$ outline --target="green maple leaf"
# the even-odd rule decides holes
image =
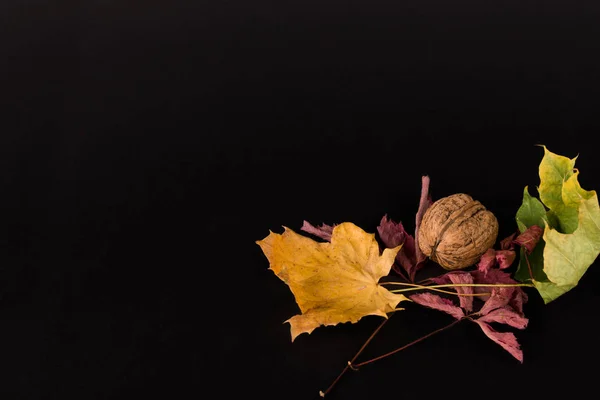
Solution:
[[[532,281],[545,303],[549,303],[576,286],[581,278],[600,253],[600,210],[596,192],[582,189],[578,181],[579,172],[574,167],[576,158],[571,159],[552,153],[544,147],[545,154],[539,167],[540,183],[538,190],[541,201],[531,196],[525,187],[523,202],[517,213],[516,219],[520,232],[535,224],[544,228],[543,237],[530,255],[521,248],[521,258],[515,278],[522,281]]]

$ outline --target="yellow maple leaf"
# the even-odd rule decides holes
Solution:
[[[347,222],[334,227],[330,243],[322,243],[298,234],[286,227],[283,234],[270,233],[264,240],[256,241],[269,261],[271,270],[289,286],[302,313],[287,320],[290,324],[292,341],[301,333],[310,333],[316,328],[322,325],[334,325],[345,322],[355,323],[364,316],[373,315],[387,317],[387,313],[395,310],[398,302],[409,299],[402,295],[392,293],[377,283],[381,277],[388,275],[400,246],[393,249],[385,249],[381,255],[374,234],[367,233],[355,225]]]

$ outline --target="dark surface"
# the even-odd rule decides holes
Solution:
[[[357,324],[321,328],[290,343],[288,319],[298,311],[288,288],[274,276],[255,241],[285,225],[298,230],[304,219],[316,224],[351,221],[372,233],[384,213],[413,229],[422,174],[431,176],[433,197],[468,192],[498,215],[501,237],[512,232],[524,185],[538,185],[537,167],[543,151],[534,144],[545,144],[554,152],[577,158],[583,188],[600,189],[600,170],[594,141],[600,126],[600,5],[594,1],[210,1],[120,1],[61,2],[3,1],[0,10],[1,129],[0,134],[1,229],[0,246],[0,391],[4,399],[208,398],[213,389],[223,399],[258,394],[259,398],[314,399],[326,388],[380,321],[369,316]],[[525,309],[531,325],[517,335],[526,356],[523,366],[471,324],[463,323],[399,354],[347,375],[330,395],[332,399],[468,397],[477,398],[520,396],[540,398],[597,391],[594,364],[599,355],[595,316],[599,305],[597,264],[591,267],[577,288],[545,307],[534,291]],[[412,306],[392,319],[364,355],[374,356],[408,342],[451,321],[444,314]]]

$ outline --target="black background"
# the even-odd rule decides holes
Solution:
[[[413,230],[422,174],[429,174],[434,199],[458,192],[469,193],[498,215],[501,238],[511,233],[524,186],[538,185],[537,167],[543,153],[536,143],[577,160],[584,189],[600,188],[595,137],[600,127],[600,4],[594,1],[333,1],[329,0],[111,1],[52,2],[4,0],[0,6],[0,58],[2,117],[0,136],[1,220],[0,257],[0,391],[6,399],[119,399],[155,396],[187,398],[232,398],[249,395],[280,399],[317,399],[380,321],[368,316],[356,324],[321,328],[290,343],[288,319],[298,311],[289,289],[273,275],[256,242],[284,225],[297,230],[305,219],[315,224],[350,221],[373,233],[384,213]],[[398,354],[347,375],[330,395],[335,399],[395,398],[547,396],[595,391],[597,376],[587,364],[599,358],[596,325],[598,268],[594,264],[574,290],[545,307],[534,291],[525,309],[530,325],[516,334],[526,355],[522,366],[471,324],[463,323]],[[411,306],[393,318],[365,353],[365,358],[390,350],[450,322],[447,315]]]

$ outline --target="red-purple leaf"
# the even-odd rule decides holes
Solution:
[[[526,231],[521,234],[512,242],[526,248],[527,252],[530,254],[533,250],[539,241],[543,233],[543,229],[536,225],[531,225]]]
[[[401,222],[396,223],[385,215],[382,219],[377,229],[380,237],[385,246],[389,248],[393,248],[402,245],[402,247],[396,256],[396,260],[410,276],[417,263],[416,259],[414,238],[406,232]]]
[[[453,273],[454,272],[450,272],[439,276],[429,278],[430,281],[438,285],[448,284],[451,282],[449,276],[449,275]]]
[[[516,287],[513,296],[509,302],[509,306],[513,308],[515,311],[521,315],[523,315],[523,305],[528,301],[528,297],[527,295],[522,288],[518,287]]]
[[[486,335],[488,337],[506,350],[514,357],[522,363],[523,361],[523,353],[517,340],[514,334],[510,332],[499,332],[495,330],[487,323],[483,321],[479,320],[473,320],[478,324],[482,330]]]
[[[505,307],[496,309],[481,317],[478,320],[482,322],[486,322],[490,323],[495,322],[499,323],[506,324],[515,328],[520,329],[525,329],[528,323],[528,319],[514,311],[509,307]]]
[[[409,234],[407,234],[403,245],[401,249],[397,254],[396,259],[405,269],[411,277],[411,280],[415,270],[418,266],[416,259],[415,246],[415,239]]]
[[[511,266],[514,261],[516,257],[516,252],[513,250],[499,250],[495,252],[495,258],[498,264],[500,269],[505,269]]]
[[[471,272],[475,284],[515,284],[517,282],[511,278],[510,274],[502,271],[496,268],[493,268],[486,272],[487,274],[477,270]],[[528,301],[528,297],[521,287],[508,288],[514,290],[508,304],[516,311],[521,314],[523,313],[523,304]],[[489,293],[492,288],[490,287],[475,287],[474,292],[479,294],[484,293]],[[489,300],[489,296],[479,296],[480,299],[485,301]]]
[[[422,176],[422,186],[420,199],[419,206],[416,216],[415,234],[415,238],[418,239],[418,232],[424,214],[433,202],[429,192],[430,178],[427,176]],[[415,251],[417,264],[422,263],[427,257],[423,254],[418,245],[418,240],[415,240]]]
[[[471,271],[473,278],[475,283],[482,284],[509,284],[518,283],[513,279],[511,278],[510,274],[495,268],[491,268],[486,274],[478,270]],[[483,291],[489,292],[489,290],[485,290],[485,287]]]
[[[327,241],[331,241],[331,236],[333,231],[333,227],[326,224],[322,224],[321,226],[317,227],[314,226],[308,222],[304,220],[301,230],[314,235],[318,237]]]
[[[505,307],[510,301],[513,295],[516,288],[514,287],[493,287],[491,293],[492,293],[488,300],[483,305],[479,312],[481,315],[485,315],[495,309]]]
[[[457,319],[462,319],[465,315],[461,308],[453,304],[450,300],[446,299],[434,294],[428,293],[418,293],[408,297],[413,301],[418,304],[434,309],[445,312]]]
[[[516,235],[516,233],[514,233],[509,236],[502,240],[501,240],[500,244],[500,248],[503,250],[511,250],[514,248],[514,244],[513,242],[514,238]]]
[[[469,296],[473,294],[473,287],[464,287],[458,286],[454,288],[459,295],[460,306],[468,312],[473,312],[473,296]],[[462,272],[449,275],[448,276],[450,280],[453,284],[473,284],[473,279],[470,274],[466,272]]]
[[[401,222],[396,223],[390,219],[385,214],[382,218],[377,230],[382,241],[387,248],[394,248],[404,243],[407,235],[408,235],[403,226]]]
[[[496,251],[492,248],[490,248],[482,255],[478,264],[477,265],[478,271],[482,272],[484,275],[495,265],[496,261],[496,256],[495,258]]]
[[[484,276],[493,266],[498,265],[500,269],[505,269],[511,266],[514,261],[516,257],[516,252],[513,250],[495,250],[491,248],[482,255],[478,264],[477,263],[478,270],[484,273]]]

